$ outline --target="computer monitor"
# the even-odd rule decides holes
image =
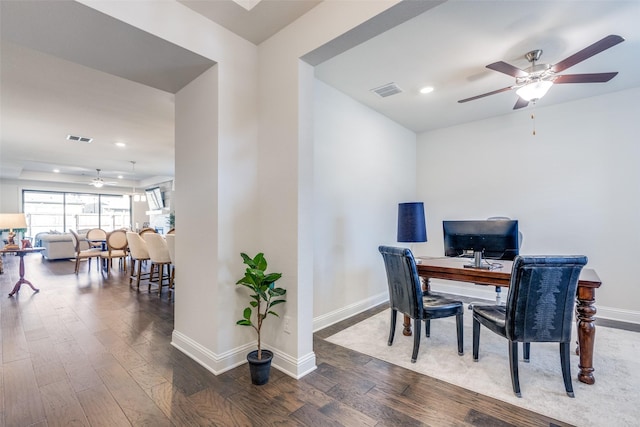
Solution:
[[[471,267],[482,268],[489,265],[482,263],[482,259],[490,259],[513,260],[519,253],[518,220],[464,220],[462,221],[443,221],[443,229],[445,256],[459,257],[469,255],[473,252],[474,261]]]

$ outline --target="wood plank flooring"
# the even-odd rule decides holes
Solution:
[[[127,274],[115,270],[108,279],[83,262],[78,276],[74,275],[74,263],[69,261],[42,261],[40,255],[25,256],[26,277],[42,290],[35,294],[26,285],[15,298],[6,298],[18,278],[18,257],[6,255],[4,273],[0,278],[0,338],[2,345],[0,356],[0,427],[49,426],[288,426],[562,426],[567,424],[483,396],[329,343],[323,339],[346,327],[346,321],[314,334],[318,369],[297,381],[273,369],[270,382],[260,387],[251,385],[246,364],[216,377],[171,346],[170,342],[173,325],[173,305],[168,299],[165,291],[160,299],[156,293],[129,289]],[[378,312],[381,307],[355,317],[356,321]]]

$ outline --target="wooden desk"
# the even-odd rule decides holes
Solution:
[[[595,290],[601,286],[601,281],[593,269],[584,268],[581,272],[578,283],[576,312],[577,324],[578,347],[576,351],[580,358],[578,380],[587,384],[593,384],[595,380],[593,373],[593,355],[595,336],[595,326],[594,322],[596,313],[595,300]],[[503,265],[502,269],[492,270],[486,270],[470,268],[465,268],[464,265],[474,261],[470,259],[445,257],[446,258],[416,258],[419,263],[417,267],[418,273],[425,281],[428,288],[430,279],[440,279],[474,283],[494,286],[509,287],[513,262],[504,260],[496,261]],[[410,319],[405,316],[404,335],[411,335]]]
[[[15,249],[1,249],[0,254],[10,253],[14,253],[20,257],[20,265],[19,270],[20,278],[16,283],[13,289],[9,294],[9,297],[11,297],[20,290],[22,284],[26,284],[31,287],[34,292],[39,292],[39,289],[34,287],[29,280],[24,279],[25,270],[24,263],[24,256],[30,253],[39,252],[43,251],[46,248],[40,247],[33,247],[35,248]]]

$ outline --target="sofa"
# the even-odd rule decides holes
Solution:
[[[42,256],[48,260],[75,258],[75,250],[70,232],[69,233],[49,232],[44,233],[38,233],[35,237],[35,246],[43,247]],[[85,241],[81,241],[80,244],[81,250],[88,249],[90,245]],[[86,230],[79,231],[79,235],[82,239],[86,234]]]

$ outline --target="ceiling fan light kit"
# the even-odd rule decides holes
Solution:
[[[516,78],[514,85],[457,101],[463,103],[499,93],[515,89],[519,98],[512,109],[519,109],[528,106],[530,102],[535,102],[543,97],[554,84],[581,83],[600,83],[607,82],[617,75],[617,72],[561,75],[556,74],[624,41],[620,35],[609,35],[576,53],[553,65],[549,64],[536,64],[542,54],[542,49],[533,50],[524,55],[532,65],[524,70],[502,61],[495,62],[485,67]]]
[[[546,94],[553,84],[553,81],[543,80],[539,80],[532,83],[527,84],[519,88],[516,92],[518,96],[526,101],[531,102],[535,102],[540,99]]]

